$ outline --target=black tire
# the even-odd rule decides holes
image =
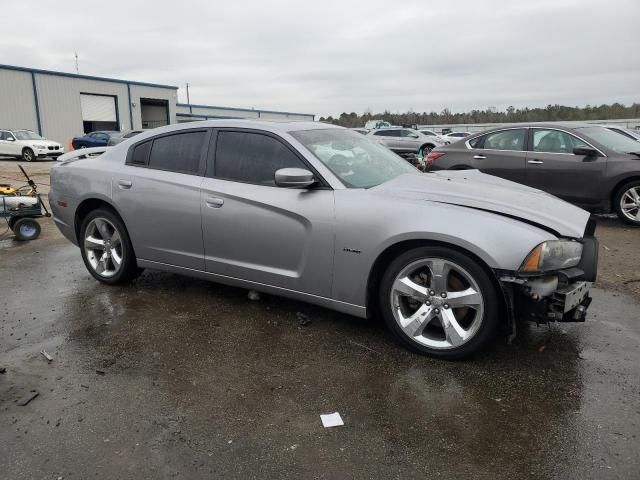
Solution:
[[[36,157],[34,152],[31,148],[27,147],[23,149],[22,153],[22,157],[21,157],[23,161],[30,162],[36,159],[38,157]]]
[[[12,229],[15,235],[16,240],[23,241],[27,241],[36,239],[40,235],[41,231],[41,227],[37,221],[31,218],[18,218],[13,224]]]
[[[628,190],[635,188],[640,194],[640,180],[632,180],[623,185],[619,188],[614,196],[614,208],[616,213],[621,220],[629,225],[640,226],[640,201],[637,209],[632,210],[630,213],[636,215],[639,219],[632,219],[626,214],[622,207],[623,198]]]
[[[426,144],[422,146],[421,146],[418,153],[424,159],[435,147],[435,146],[430,144]]]
[[[466,358],[482,349],[493,337],[498,324],[501,310],[499,292],[492,281],[488,272],[475,260],[469,256],[451,248],[436,246],[414,248],[400,255],[388,266],[382,278],[379,293],[379,307],[386,325],[403,346],[413,351],[434,357],[452,360]],[[473,279],[476,283],[483,300],[483,313],[479,325],[472,336],[459,346],[446,348],[434,348],[421,344],[402,329],[394,315],[392,301],[392,287],[397,276],[408,266],[417,261],[429,258],[443,259],[456,264],[463,268]],[[437,326],[442,325],[439,320],[434,320]],[[451,308],[446,306],[441,308]]]
[[[82,221],[80,231],[79,242],[82,258],[85,265],[90,274],[97,280],[105,284],[114,285],[129,282],[138,276],[144,270],[138,268],[133,248],[128,233],[124,224],[118,215],[109,209],[103,208],[91,211]],[[95,219],[105,219],[116,230],[120,238],[120,253],[122,261],[118,271],[112,276],[106,277],[97,272],[91,264],[85,244],[87,229]]]

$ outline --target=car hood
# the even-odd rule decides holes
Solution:
[[[590,214],[583,210],[545,192],[493,176],[484,174],[477,170],[464,170],[462,171],[445,171],[413,175],[403,175],[371,189],[373,193],[460,206],[478,209],[504,215],[551,230],[558,236],[578,238],[583,237]]]
[[[44,139],[42,140],[23,140],[23,142],[36,146],[59,146],[60,144],[54,141]]]

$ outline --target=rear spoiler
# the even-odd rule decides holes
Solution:
[[[92,157],[97,156],[107,151],[111,147],[104,146],[100,146],[102,147],[97,147],[77,149],[59,156],[56,161],[65,163],[70,161],[79,159]]]

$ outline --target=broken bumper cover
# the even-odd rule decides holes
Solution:
[[[528,276],[515,274],[503,275],[500,278],[513,317],[543,323],[550,321],[567,322],[582,322],[586,319],[587,310],[591,302],[589,294],[592,282],[596,280],[598,256],[598,241],[593,237],[585,237],[583,241],[583,254],[580,262],[576,267],[554,272],[540,276]]]

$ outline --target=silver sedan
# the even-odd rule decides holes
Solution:
[[[317,123],[222,120],[168,126],[142,133],[114,147],[67,153],[52,170],[50,200],[57,226],[68,239],[78,246],[87,269],[101,283],[116,284],[132,280],[145,268],[169,271],[310,302],[360,317],[381,316],[403,346],[441,358],[461,358],[480,350],[498,331],[513,335],[518,317],[536,321],[583,321],[590,301],[589,286],[596,276],[597,245],[588,213],[543,192],[475,171],[422,173],[368,137],[343,128]]]

